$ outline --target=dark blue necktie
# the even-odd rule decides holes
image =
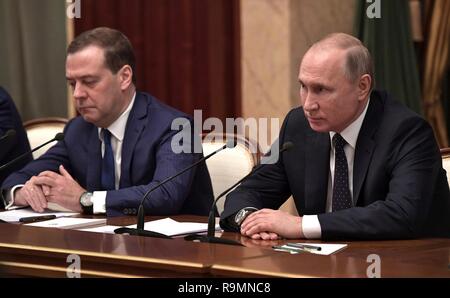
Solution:
[[[350,192],[349,188],[348,165],[346,156],[344,151],[344,147],[347,143],[340,134],[336,134],[333,138],[333,142],[335,147],[335,157],[334,180],[333,188],[332,207],[332,211],[336,211],[352,207],[352,201]]]
[[[115,190],[115,173],[114,156],[111,144],[111,135],[110,131],[106,129],[102,129],[103,138],[104,146],[104,154],[102,162],[102,172],[101,176],[102,190]]]

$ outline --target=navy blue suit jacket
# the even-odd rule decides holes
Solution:
[[[0,137],[4,135],[9,129],[13,129],[17,132],[15,136],[5,139],[0,144],[0,165],[3,165],[24,153],[30,150],[30,146],[26,132],[23,127],[21,118],[17,110],[13,101],[8,93],[4,89],[0,87]],[[0,186],[7,176],[20,169],[33,159],[31,154],[19,162],[0,172]]]
[[[431,128],[425,120],[388,96],[385,92],[374,91],[371,95],[369,106],[356,143],[353,173],[353,197],[356,202],[356,207],[329,213],[325,213],[329,175],[330,133],[319,133],[312,130],[301,108],[292,109],[284,121],[280,134],[280,144],[290,141],[295,144],[294,148],[283,153],[276,164],[267,165],[227,196],[221,223],[226,229],[234,229],[229,223],[229,218],[240,209],[249,207],[278,209],[291,194],[300,215],[318,215],[323,239],[390,239],[413,238],[423,236],[443,236],[450,237],[450,194],[445,171],[442,167],[442,159]]]
[[[202,157],[202,154],[187,153],[175,154],[171,148],[172,137],[179,132],[171,129],[172,120],[176,118],[184,118],[188,121],[193,121],[190,117],[168,106],[161,103],[149,94],[137,92],[136,98],[128,119],[123,142],[122,153],[120,185],[119,190],[107,191],[106,204],[107,216],[117,216],[131,214],[135,214],[144,193],[159,182],[192,164]],[[7,178],[2,187],[6,189],[25,182],[32,176],[46,170],[57,172],[60,164],[64,166],[79,184],[89,191],[101,191],[101,142],[98,135],[98,128],[81,117],[77,117],[69,122],[64,129],[65,139],[59,142],[38,159],[32,162],[22,170],[13,174]],[[212,203],[213,195],[209,174],[205,163],[201,163],[199,166],[181,175],[153,192],[146,201],[145,208],[146,214],[157,215],[190,214],[206,215]]]

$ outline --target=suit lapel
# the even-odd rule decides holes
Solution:
[[[138,140],[145,126],[147,115],[148,103],[145,96],[138,92],[137,92],[135,101],[129,116],[126,127],[123,141],[122,150],[121,175],[120,182],[120,188],[128,187],[132,184],[130,174],[131,162],[133,158],[134,150]]]
[[[86,185],[88,190],[90,191],[101,190],[101,164],[102,160],[101,151],[101,143],[99,139],[98,130],[96,126],[91,126],[93,127],[90,133],[89,142],[87,152],[88,150],[88,160],[86,180]]]
[[[308,213],[315,214],[325,212],[326,206],[326,199],[328,186],[329,168],[330,141],[329,134],[325,133],[316,133],[312,131],[307,136],[305,152],[305,209]]]
[[[382,114],[382,105],[378,94],[374,92],[371,97],[368,109],[359,134],[355,150],[353,177],[353,196],[355,199],[355,206],[358,201],[362,186],[366,176],[367,172],[376,144],[373,137],[378,127],[379,120],[376,116]]]

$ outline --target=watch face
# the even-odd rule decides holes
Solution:
[[[241,210],[236,214],[235,219],[235,223],[238,225],[240,225],[243,221],[245,218],[248,211],[244,209]]]
[[[245,219],[248,215],[256,211],[258,211],[258,209],[254,207],[246,207],[242,209],[236,214],[234,219],[236,224],[240,226],[241,224]]]
[[[87,207],[92,206],[93,204],[91,198],[92,195],[90,193],[87,193],[83,194],[80,200],[81,205]]]

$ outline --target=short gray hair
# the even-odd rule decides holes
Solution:
[[[346,61],[344,71],[347,78],[352,82],[354,82],[364,74],[368,74],[372,78],[371,85],[371,90],[372,90],[375,82],[373,60],[369,50],[364,46],[360,40],[350,35],[343,33],[333,33],[325,37],[312,45],[311,49],[316,48],[336,48],[346,50]]]

